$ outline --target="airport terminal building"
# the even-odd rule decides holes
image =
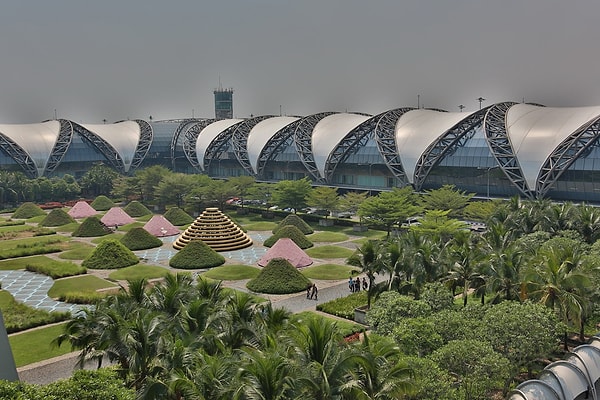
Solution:
[[[107,124],[84,124],[62,119],[21,125],[0,124],[0,165],[1,169],[21,171],[30,177],[62,175],[68,173],[80,178],[94,163],[101,162],[124,174],[132,174],[138,169],[153,165],[162,165],[179,172],[206,174],[216,179],[249,174],[259,181],[272,182],[309,177],[315,185],[327,185],[352,190],[380,191],[409,185],[418,191],[433,189],[448,184],[481,197],[507,197],[518,195],[529,198],[549,198],[557,200],[600,202],[600,107],[554,108],[534,104],[503,102],[472,112],[447,112],[435,109],[398,108],[375,115],[345,112],[324,112],[306,116],[263,115],[244,119],[240,118],[211,119],[201,118],[159,121],[130,120]]]

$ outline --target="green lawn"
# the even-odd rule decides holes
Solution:
[[[15,361],[17,367],[21,367],[26,365],[55,357],[69,353],[73,351],[69,343],[65,343],[60,347],[52,346],[51,341],[61,334],[63,329],[64,323],[50,326],[29,331],[9,336],[9,340]]]
[[[35,229],[36,228],[30,225],[13,225],[11,226],[4,226],[0,227],[0,237],[1,237],[10,233],[11,232],[18,232],[31,231]]]
[[[274,222],[268,221],[258,221],[260,222],[256,222],[248,224],[243,225],[243,228],[248,231],[272,231],[278,224]]]
[[[310,279],[327,280],[333,280],[348,279],[352,271],[357,271],[357,269],[353,267],[345,265],[333,264],[323,264],[305,268],[301,270],[303,275]]]
[[[35,256],[25,257],[0,261],[0,270],[9,270],[24,269],[28,266],[34,267],[37,272],[45,273],[50,276],[55,277],[59,276],[61,277],[85,273],[85,269],[71,262],[62,261],[58,261],[43,255],[39,255]],[[46,271],[41,271],[38,269],[43,269]]]
[[[334,258],[346,258],[352,255],[355,252],[352,250],[347,248],[336,246],[327,245],[323,246],[320,246],[308,249],[305,251],[310,257],[315,258],[331,259]]]
[[[49,297],[53,298],[57,298],[68,293],[95,293],[97,289],[112,288],[118,288],[118,285],[92,275],[86,275],[56,280],[51,288],[48,292]]]
[[[62,259],[73,260],[82,260],[86,258],[93,250],[96,247],[84,242],[74,241],[70,241],[66,249],[57,256]]]
[[[10,240],[0,241],[0,251],[3,251],[15,249],[18,247],[24,247],[36,245],[40,245],[44,243],[57,242],[56,245],[59,242],[65,242],[69,240],[69,238],[64,236],[54,234],[45,236],[25,238]]]
[[[127,232],[132,229],[138,227],[142,227],[146,224],[143,222],[135,222],[129,224],[123,225],[118,228],[118,231],[125,232]]]
[[[109,279],[114,280],[133,280],[145,278],[150,279],[154,279],[163,277],[169,274],[171,272],[165,268],[158,266],[139,264],[119,269],[109,274]]]
[[[306,311],[294,314],[293,313],[292,320],[300,322],[312,319],[325,320],[329,320],[335,323],[341,332],[342,336],[347,336],[357,332],[361,332],[365,330],[365,327],[359,324],[354,323],[351,321],[346,321],[339,318],[328,317],[321,314],[310,311]]]
[[[110,234],[98,237],[91,240],[92,243],[99,244],[103,241],[108,239],[112,239],[119,240],[125,235],[122,233],[110,233]]]
[[[66,232],[71,233],[75,231],[79,226],[80,224],[77,222],[73,222],[68,224],[67,224],[56,227],[52,227],[52,229],[56,230],[58,232]]]
[[[34,256],[30,257],[25,257],[3,260],[0,261],[0,270],[15,270],[24,269],[27,264],[33,259],[39,257],[46,257],[44,256]]]
[[[143,222],[145,224],[147,222],[155,215],[153,214],[150,214],[146,215],[134,218],[138,221],[141,222]]]
[[[312,243],[319,242],[341,242],[346,241],[350,238],[346,234],[342,233],[334,232],[318,232],[306,236]]]
[[[212,279],[219,280],[237,280],[250,279],[254,278],[259,275],[260,269],[258,268],[246,265],[226,265],[222,266],[213,268],[206,272],[201,274],[201,276]]]

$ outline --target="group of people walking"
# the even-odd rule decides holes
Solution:
[[[318,289],[315,283],[308,285],[306,291],[306,297],[307,299],[311,299],[318,300]]]
[[[362,286],[362,290],[368,290],[369,285],[365,277],[362,278],[362,284],[360,277],[356,277],[354,280],[351,276],[348,282],[349,290],[352,292],[358,292],[361,290],[361,286]]]

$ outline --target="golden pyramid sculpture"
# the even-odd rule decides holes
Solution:
[[[204,212],[177,238],[173,245],[175,249],[180,250],[193,240],[201,240],[215,251],[219,252],[243,249],[252,245],[252,239],[239,227],[217,208],[206,208]]]

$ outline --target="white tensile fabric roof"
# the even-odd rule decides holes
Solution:
[[[125,121],[113,124],[82,124],[81,126],[104,140],[113,147],[123,160],[124,167],[124,171],[128,172],[131,166],[141,135],[140,127],[138,123],[134,121]]]
[[[36,167],[39,177],[43,174],[45,170],[51,154],[60,133],[60,122],[55,120],[37,124],[6,124],[0,125],[0,134],[4,135],[13,141],[23,149],[27,153],[34,163]]]
[[[320,120],[313,129],[312,136],[312,151],[316,165],[321,177],[324,177],[327,160],[330,154],[347,134],[359,125],[372,117],[363,115],[346,113],[339,113],[330,115]]]
[[[243,121],[242,119],[224,119],[212,123],[207,126],[202,130],[198,136],[196,144],[196,155],[200,166],[203,171],[204,169],[204,162],[205,154],[208,148],[214,139],[218,137],[218,135],[232,126],[239,123]]]
[[[399,119],[396,124],[395,133],[397,149],[403,168],[410,183],[414,183],[414,174],[418,160],[430,144],[455,125],[462,120],[468,117],[471,113],[450,113],[431,110],[420,109],[406,112]]]
[[[297,121],[300,118],[294,117],[289,117],[285,116],[283,117],[276,117],[265,119],[254,126],[251,130],[248,136],[247,143],[248,159],[255,173],[258,173],[258,160],[264,147],[273,136],[282,129],[293,122]]]
[[[560,143],[586,123],[600,115],[600,107],[562,108],[549,108],[526,104],[516,104],[509,109],[506,116],[506,123],[508,135],[514,152],[519,162],[521,170],[530,190],[534,191],[541,168],[546,160]]]

